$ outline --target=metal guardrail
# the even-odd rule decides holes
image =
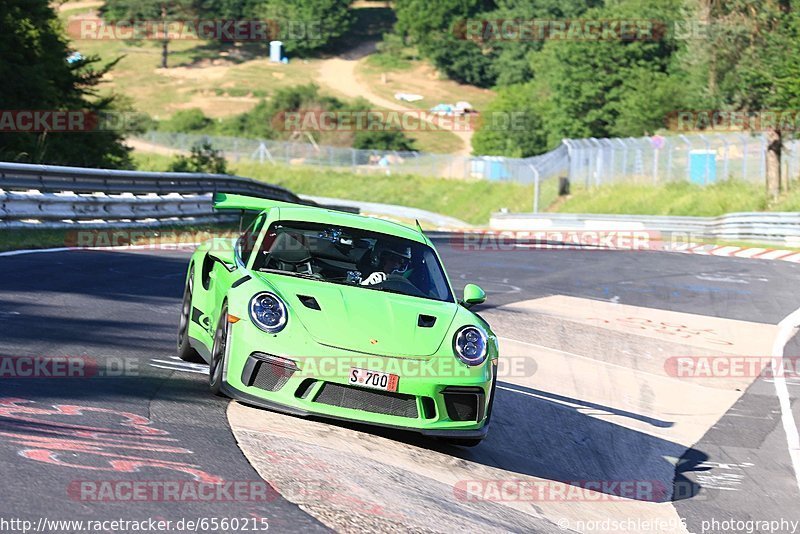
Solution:
[[[212,202],[213,192],[223,192],[241,194],[302,204],[314,204],[281,187],[242,177],[212,174],[170,173],[106,170],[71,167],[4,163],[0,162],[0,228],[39,227],[53,228],[116,224],[147,224],[153,226],[168,224],[199,223],[224,220],[230,218],[215,213]]]
[[[549,213],[545,214],[526,214],[496,213],[491,215],[490,226],[493,230],[524,231],[590,230],[606,231],[623,230],[641,230],[669,234],[669,238],[720,240],[736,240],[775,243],[791,246],[800,246],[800,212],[742,212],[713,217],[654,216],[646,215],[602,215]]]
[[[152,193],[159,194],[179,193],[192,194],[213,193],[219,191],[301,203],[301,199],[290,191],[281,187],[242,177],[213,174],[126,171],[57,166],[21,164],[0,162],[0,190],[36,190],[43,193],[54,193],[68,191],[78,194],[104,193],[109,194],[121,193],[142,194]]]

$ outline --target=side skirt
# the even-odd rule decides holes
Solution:
[[[209,364],[211,363],[211,351],[199,340],[195,338],[190,336],[189,339],[189,343],[192,348],[197,351],[204,360]]]

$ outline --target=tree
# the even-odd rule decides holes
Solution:
[[[185,21],[195,18],[199,14],[195,0],[107,0],[99,10],[105,21],[112,24],[118,21],[158,21],[162,24]],[[169,41],[168,34],[164,32],[162,43],[161,68],[168,68]]]
[[[579,18],[589,9],[603,6],[603,0],[538,0],[534,2],[527,0],[497,0],[497,10],[481,14],[481,18],[491,21],[515,20],[520,21],[547,20],[570,20]],[[490,48],[495,56],[494,63],[497,86],[504,86],[529,82],[534,76],[530,60],[532,54],[542,48],[544,41],[536,39],[490,39],[483,43],[483,48]]]
[[[446,32],[450,32],[456,23],[493,9],[496,5],[490,0],[396,0],[394,4],[397,20],[395,31],[417,43],[424,43]]]
[[[513,85],[501,89],[498,95],[481,114],[480,127],[472,138],[473,153],[484,155],[496,155],[510,157],[525,157],[545,152],[548,148],[547,134],[544,130],[542,120],[545,103],[544,98],[536,98],[533,93],[535,89],[528,85]]]
[[[423,52],[432,59],[437,68],[451,79],[460,83],[468,84],[486,88],[493,86],[498,75],[494,66],[495,54],[486,53],[474,42],[457,38],[449,34],[444,34],[438,38],[427,41],[423,48]]]
[[[695,45],[696,49],[703,48],[708,51],[699,67],[707,73],[705,89],[710,101],[720,108],[753,113],[755,129],[763,130],[767,138],[767,167],[766,186],[768,194],[774,199],[788,186],[788,176],[781,176],[781,155],[785,137],[794,130],[794,121],[790,127],[780,122],[780,117],[773,123],[761,120],[761,113],[773,110],[797,110],[800,103],[800,22],[797,11],[788,0],[765,0],[757,4],[744,0],[735,0],[719,3],[702,0],[697,8],[708,17],[713,31]]]
[[[190,172],[199,173],[228,174],[227,162],[221,151],[214,149],[210,143],[205,142],[196,145],[191,148],[191,152],[189,156],[179,155],[171,164],[169,170],[175,172]]]
[[[681,92],[671,92],[671,72],[679,45],[673,36],[667,35],[662,38],[654,34],[654,38],[631,40],[594,40],[576,39],[547,41],[543,49],[532,56],[532,70],[535,74],[532,87],[537,94],[545,95],[548,103],[543,121],[548,134],[548,145],[553,145],[568,137],[601,137],[639,135],[665,126],[668,113],[680,107]],[[622,0],[608,7],[590,10],[585,15],[585,19],[608,20],[674,20],[679,12],[680,0],[655,0],[643,4],[636,0]]]
[[[487,0],[439,0],[434,2],[427,0],[398,0],[395,4],[397,19],[395,26],[396,32],[418,45],[421,54],[430,58],[438,69],[453,80],[482,87],[489,87],[495,84],[496,74],[493,66],[494,58],[491,49],[485,49],[474,40],[466,38],[464,31],[465,25],[468,20],[494,8],[494,2]]]
[[[349,10],[350,0],[293,0],[289,2],[282,0],[264,0],[263,5],[255,9],[255,15],[266,18],[277,23],[280,38],[287,52],[299,55],[307,55],[314,51],[326,46],[349,31],[352,23],[352,16]]]
[[[0,0],[0,48],[3,58],[0,62],[0,101],[5,110],[24,110],[85,112],[84,117],[95,117],[118,111],[130,111],[120,99],[114,96],[99,97],[96,90],[103,76],[113,67],[113,63],[98,68],[99,58],[90,57],[71,64],[66,61],[71,52],[56,14],[47,0]],[[34,133],[8,132],[0,133],[0,155],[4,159],[27,162],[114,168],[131,168],[130,149],[123,145],[124,127],[81,132],[47,131]]]

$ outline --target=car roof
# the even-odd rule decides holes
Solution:
[[[306,207],[302,206],[292,207],[279,206],[278,220],[287,221],[300,221],[339,225],[346,227],[377,232],[403,238],[422,243],[429,244],[428,240],[421,231],[392,221],[334,210],[315,207]]]

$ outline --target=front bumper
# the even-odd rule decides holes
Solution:
[[[496,354],[490,356],[484,364],[473,367],[466,366],[449,353],[438,354],[426,359],[397,358],[359,354],[318,344],[306,336],[286,336],[263,333],[246,320],[230,325],[223,391],[229,396],[248,404],[299,416],[318,416],[339,420],[413,431],[427,436],[460,439],[479,439],[485,437],[488,429],[487,413],[496,363]],[[350,367],[358,367],[400,375],[396,393],[352,386],[348,381]]]

